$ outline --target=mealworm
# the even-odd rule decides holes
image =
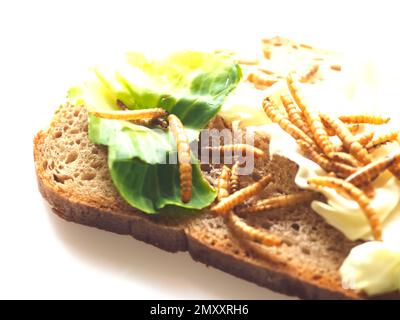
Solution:
[[[104,111],[90,110],[89,112],[90,114],[99,118],[117,120],[135,120],[150,119],[162,117],[167,115],[167,113],[164,109],[160,108],[149,108],[151,109],[131,110],[114,110]]]
[[[272,58],[271,57],[272,51],[270,47],[268,46],[263,45],[262,49],[264,58],[268,60]]]
[[[262,178],[258,181],[238,191],[223,199],[210,210],[217,214],[225,214],[238,204],[250,198],[258,193],[262,190],[272,181],[272,175],[267,175]]]
[[[382,230],[381,224],[377,215],[374,209],[370,206],[370,201],[363,191],[358,188],[351,183],[338,178],[328,177],[319,177],[317,178],[312,178],[308,180],[308,183],[316,187],[327,187],[335,189],[338,193],[345,194],[351,197],[363,210],[367,219],[368,219],[373,235],[376,240],[381,240]]]
[[[329,126],[323,118],[321,118],[323,124],[325,129],[327,132],[328,136],[335,136],[337,135],[335,131],[331,128]],[[347,129],[353,134],[355,134],[360,128],[360,124],[346,124]]]
[[[386,144],[391,142],[395,142],[398,139],[399,131],[392,131],[385,134],[379,136],[368,143],[365,147],[369,152],[373,151],[373,150]]]
[[[240,184],[238,172],[240,164],[237,160],[232,167],[230,180],[230,184],[231,192],[234,193],[239,190]]]
[[[137,125],[148,126],[159,126],[164,129],[168,127],[168,123],[167,122],[164,118],[160,117],[156,118],[144,119],[131,120],[131,122]],[[120,109],[125,110],[129,110],[128,108],[121,100],[117,99],[116,102],[117,105]]]
[[[267,246],[278,246],[282,244],[282,240],[276,236],[271,234],[265,230],[266,231],[251,226],[232,212],[229,212],[226,219],[228,226],[232,228],[233,233],[235,233],[241,237]]]
[[[312,146],[315,142],[309,138],[303,131],[290,122],[290,120],[280,113],[276,105],[272,101],[269,97],[266,97],[263,102],[263,108],[268,117],[275,123],[276,123],[285,131],[295,139],[300,139],[304,140]]]
[[[157,118],[145,118],[141,119],[129,120],[131,122],[135,124],[136,125],[147,126],[145,127],[154,126],[159,126],[163,128],[167,128],[168,127],[168,123],[163,118],[159,117]],[[117,99],[116,103],[119,108],[123,110],[130,110],[121,100]]]
[[[357,133],[357,132],[360,128],[360,124],[346,124],[347,129],[353,134]]]
[[[152,119],[146,119],[134,120],[130,120],[130,122],[134,123],[134,124],[148,127],[155,126],[160,126],[160,127],[165,129],[168,127],[168,123],[165,119],[161,118],[156,118]]]
[[[367,184],[360,187],[360,189],[364,192],[367,197],[371,199],[374,198],[376,193],[375,190],[374,186],[371,184]]]
[[[309,68],[305,74],[300,77],[299,81],[303,83],[309,82],[315,75],[319,70],[319,64],[314,64]]]
[[[237,57],[236,61],[237,61],[238,64],[247,65],[258,65],[260,61],[259,60],[258,58],[254,57]]]
[[[299,46],[305,49],[309,49],[312,50],[313,48],[313,47],[307,44],[301,43],[303,44],[299,44]]]
[[[231,174],[231,169],[224,165],[222,168],[222,170],[217,182],[217,198],[219,201],[228,196],[229,196],[230,192],[229,193],[230,187],[230,181],[229,181]]]
[[[300,204],[307,203],[316,198],[316,193],[314,192],[304,191],[306,192],[299,192],[287,195],[284,195],[271,198],[265,199],[258,201],[254,204],[252,204],[246,207],[241,207],[236,210],[236,213],[244,214],[249,213],[256,213],[283,207],[289,207]]]
[[[361,123],[368,124],[376,124],[376,125],[389,123],[388,122],[390,121],[390,117],[385,117],[377,115],[365,114],[360,114],[356,115],[343,115],[339,117],[340,120],[345,123],[350,124],[363,124]]]
[[[396,161],[389,169],[390,172],[399,180],[400,180],[400,164]]]
[[[322,119],[335,131],[337,135],[342,141],[345,148],[358,160],[364,164],[370,163],[372,159],[368,152],[357,140],[351,133],[344,123],[342,121],[327,114],[321,114]]]
[[[350,154],[343,152],[335,152],[332,157],[332,160],[338,161],[339,162],[348,164],[353,167],[359,167],[360,165],[359,161],[353,156]]]
[[[320,115],[305,104],[299,93],[299,89],[295,83],[291,75],[287,76],[287,84],[293,98],[299,107],[303,112],[312,133],[315,141],[328,157],[330,157],[334,151],[334,147],[332,143],[329,138],[324,126],[321,121]]]
[[[168,122],[176,142],[177,146],[178,157],[180,178],[181,200],[185,203],[189,202],[192,196],[192,167],[190,161],[191,159],[189,142],[187,137],[182,123],[178,117],[172,114],[168,116]]]
[[[372,132],[368,132],[360,134],[356,136],[355,137],[358,142],[363,146],[365,146],[372,140],[374,136],[374,132],[370,131]]]
[[[248,75],[247,80],[251,82],[258,87],[262,88],[266,88],[271,86],[272,85],[277,82],[277,79],[275,77],[269,76],[267,74],[260,72],[252,72]]]
[[[261,158],[265,157],[265,155],[264,151],[256,147],[252,146],[248,144],[230,144],[228,145],[208,147],[205,147],[206,150],[213,151],[217,151],[221,153],[219,154],[226,155],[233,155],[233,156],[238,154],[243,155],[251,155],[255,157],[253,158]]]
[[[303,115],[301,111],[291,98],[289,95],[281,95],[280,98],[283,105],[288,115],[289,120],[296,126],[312,139],[313,139],[313,136],[311,131],[305,120]]]
[[[346,177],[354,173],[356,170],[355,168],[339,162],[334,161],[328,158],[324,155],[320,154],[316,151],[306,142],[302,140],[296,140],[299,146],[305,156],[317,164],[323,169],[327,172],[333,172],[342,177]]]
[[[400,158],[400,154],[396,155],[377,160],[370,163],[365,166],[357,171],[346,179],[347,182],[349,182],[358,187],[371,183],[374,180],[384,171],[394,164],[396,160]]]
[[[330,68],[335,71],[341,71],[342,67],[340,64],[333,64],[329,66],[331,67]]]
[[[260,67],[259,66],[258,70],[270,76],[276,76],[276,74],[271,70],[264,66]]]

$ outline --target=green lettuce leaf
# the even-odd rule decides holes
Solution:
[[[113,109],[118,109],[116,101],[120,100],[131,110],[161,107],[172,113],[177,115],[188,128],[199,129],[203,128],[213,116],[217,114],[226,97],[237,85],[242,75],[239,66],[216,55],[197,52],[185,52],[173,54],[165,60],[147,60],[141,53],[127,53],[127,63],[112,71],[104,68],[95,68],[91,80],[86,83],[85,100],[89,108],[108,110]]]
[[[131,205],[147,213],[156,213],[160,209],[168,205],[172,205],[190,209],[201,209],[213,202],[216,195],[215,191],[203,177],[198,163],[192,164],[193,176],[193,192],[191,200],[187,203],[181,202],[180,188],[179,167],[174,164],[148,164],[136,159],[131,160],[115,161],[110,160],[111,174],[113,181],[123,198]]]
[[[158,107],[164,108],[169,112],[177,115],[183,123],[190,141],[197,140],[200,131],[219,110],[228,94],[236,87],[241,77],[241,71],[238,65],[211,54],[195,52],[185,52],[172,55],[165,60],[153,61],[138,53],[128,53],[127,63],[114,71],[97,68],[93,70],[92,78],[81,88],[70,89],[70,99],[77,101],[84,101],[88,109],[107,110],[118,109],[117,100],[119,100],[131,110]],[[108,161],[112,179],[121,196],[131,205],[147,213],[157,213],[160,209],[170,205],[191,209],[200,209],[209,205],[215,198],[216,192],[202,176],[198,160],[194,159],[192,166],[193,172],[193,195],[190,202],[184,204],[180,198],[179,166],[173,163],[167,164],[167,160],[176,154],[176,144],[170,131],[136,125],[129,121],[109,120],[89,116],[89,137],[93,143],[107,145],[109,149]]]

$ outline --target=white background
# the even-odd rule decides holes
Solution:
[[[260,36],[284,35],[328,49],[341,49],[352,55],[372,59],[378,71],[376,80],[382,105],[388,108],[400,108],[398,94],[400,86],[397,75],[400,68],[398,43],[400,26],[397,1],[163,1],[36,1],[0,1],[0,135],[1,139],[0,180],[0,298],[55,298],[208,299],[279,299],[285,297],[195,262],[186,254],[170,254],[125,236],[121,236],[65,222],[54,216],[38,193],[34,172],[32,149],[32,140],[36,131],[46,126],[57,106],[63,102],[66,90],[78,80],[80,74],[95,62],[120,53],[125,49],[146,48],[156,52],[173,47],[206,47],[253,46]]]

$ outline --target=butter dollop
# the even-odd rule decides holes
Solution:
[[[395,291],[400,289],[400,248],[399,244],[389,242],[369,241],[354,248],[340,268],[340,272],[342,279],[342,283],[345,288],[360,290],[364,290],[367,294],[372,295]]]

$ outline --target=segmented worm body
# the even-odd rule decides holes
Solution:
[[[301,204],[308,203],[316,198],[316,193],[314,192],[304,191],[306,192],[299,192],[287,195],[278,196],[276,197],[265,199],[258,201],[254,204],[245,207],[241,207],[236,209],[236,213],[244,214],[249,213],[255,213],[262,212],[278,208],[285,208],[290,207]]]
[[[224,165],[222,168],[222,170],[217,182],[217,198],[219,201],[228,196],[229,196],[230,192],[230,180],[231,172],[230,168]]]
[[[89,112],[90,114],[99,118],[117,120],[135,120],[152,119],[162,117],[167,115],[167,113],[164,109],[160,108],[149,108],[151,109],[131,110],[114,110],[106,111],[90,110]]]
[[[226,214],[232,209],[240,203],[250,198],[258,193],[264,189],[272,180],[271,175],[267,175],[262,178],[258,181],[246,187],[241,189],[225,198],[224,198],[211,209],[213,213],[220,214]]]
[[[282,244],[282,240],[276,236],[271,234],[265,230],[258,229],[248,224],[243,220],[236,215],[231,211],[227,216],[226,221],[227,219],[228,226],[230,226],[233,232],[239,236],[251,241],[256,242],[268,246],[278,246]]]
[[[189,202],[192,196],[192,173],[191,156],[189,143],[182,123],[178,117],[172,114],[168,116],[169,126],[172,132],[176,142],[177,146],[178,158],[179,166],[181,197],[182,202],[186,203]]]

